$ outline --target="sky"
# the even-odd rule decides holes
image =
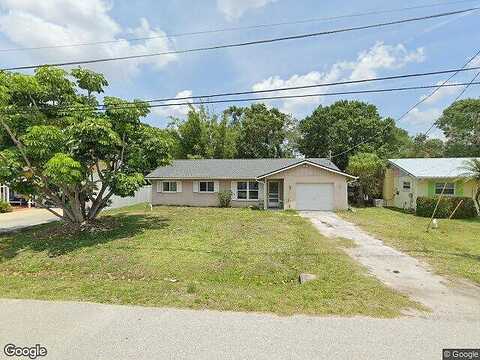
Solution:
[[[452,0],[379,1],[373,0],[339,2],[311,0],[141,0],[133,2],[124,0],[0,0],[0,67],[5,67],[153,53],[286,36],[391,21],[480,6],[480,1],[465,0],[452,4]],[[236,91],[269,89],[447,69],[462,67],[480,48],[480,33],[478,29],[480,11],[471,13],[388,27],[245,47],[126,60],[84,66],[105,73],[110,84],[104,95],[121,97],[130,100],[180,97]],[[319,105],[327,105],[340,99],[359,100],[375,104],[383,117],[397,118],[432,90],[417,90],[405,92],[318,97],[274,101],[267,103],[302,120]],[[396,124],[413,135],[428,129],[460,92],[462,88],[443,88]],[[412,79],[291,91],[287,95],[393,87],[441,84],[449,74]],[[188,108],[184,106],[155,108],[145,121],[155,126],[166,127],[171,116],[184,118]],[[324,18],[433,4],[438,6],[328,20]],[[284,22],[298,22],[294,24],[225,31],[204,34],[184,34],[209,30],[226,29]],[[477,72],[471,71],[456,75],[450,82],[469,82]],[[479,97],[479,85],[469,87],[463,97]],[[231,104],[208,104],[210,111],[219,113]],[[68,47],[57,46],[110,41],[106,44]],[[10,49],[52,46],[57,48],[15,51]],[[443,137],[438,129],[431,133],[433,137]],[[130,39],[146,37],[151,39],[139,41]]]

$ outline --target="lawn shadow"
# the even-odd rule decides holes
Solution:
[[[110,216],[104,216],[99,219],[99,227],[104,226],[104,228],[98,231],[87,231],[74,234],[63,224],[59,222],[41,225],[25,230],[14,233],[0,235],[0,262],[8,259],[12,259],[20,253],[29,250],[37,252],[47,251],[49,257],[56,257],[76,250],[82,248],[103,244],[122,239],[129,238],[142,233],[147,230],[165,228],[169,226],[169,218],[140,214],[117,214]]]

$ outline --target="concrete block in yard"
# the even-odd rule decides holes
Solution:
[[[317,279],[317,276],[313,274],[303,273],[302,272],[299,276],[299,282],[302,284],[307,282],[312,281]]]

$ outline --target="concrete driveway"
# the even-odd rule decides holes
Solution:
[[[24,209],[16,211],[9,213],[0,214],[0,233],[13,231],[37,225],[54,221],[58,220],[58,217],[52,214],[48,210],[43,209],[30,208],[32,209]],[[61,210],[57,209],[55,210],[61,213]]]
[[[392,359],[441,359],[442,349],[456,347],[471,348],[478,347],[479,321],[441,320],[413,318],[386,319],[294,316],[282,317],[264,314],[182,310],[67,302],[49,302],[22,300],[0,300],[0,341],[0,352],[9,342],[19,346],[32,346],[39,344],[47,348],[47,359],[75,360],[96,359],[307,359],[355,359],[359,360]]]
[[[356,246],[345,250],[349,255],[367,268],[370,272],[387,286],[405,294],[426,306],[433,311],[433,316],[454,319],[464,318],[477,319],[480,325],[480,287],[459,279],[452,281],[434,273],[428,265],[408,255],[386,245],[380,240],[368,234],[353,224],[342,219],[332,212],[306,211],[308,212],[301,212],[301,216],[309,218],[315,227],[324,235],[330,237],[338,237],[353,240]]]

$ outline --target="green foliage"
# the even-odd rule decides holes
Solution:
[[[438,127],[443,131],[447,139],[446,145],[447,147],[446,152],[447,156],[466,157],[480,157],[480,99],[466,99],[457,101],[444,110],[442,115],[437,122]]]
[[[405,155],[410,158],[436,158],[444,156],[445,150],[445,144],[441,139],[437,139],[427,138],[427,136],[423,134],[417,134],[412,140],[412,142],[407,151]]]
[[[473,199],[466,197],[442,197],[435,214],[435,218],[449,218],[461,200],[462,203],[452,218],[459,219],[472,218],[477,216],[477,211]],[[418,197],[416,204],[416,215],[423,217],[431,217],[434,211],[436,205],[440,197]]]
[[[236,145],[237,151],[236,158],[276,158],[289,157],[293,156],[293,145],[286,140],[293,138],[289,135],[293,128],[293,119],[288,115],[281,112],[275,108],[269,108],[264,104],[257,103],[245,108],[233,107],[226,110],[225,113],[237,130],[238,136]]]
[[[206,108],[202,106],[198,109],[191,107],[185,120],[177,119],[173,119],[169,126],[173,135],[177,143],[177,150],[175,156],[178,158],[233,158],[236,153],[236,142],[235,144],[236,134],[235,129],[231,126],[225,116],[219,121],[218,116],[209,112]]]
[[[231,207],[232,193],[230,190],[224,190],[219,192],[218,191],[218,196],[220,207],[225,208]]]
[[[0,213],[4,213],[11,212],[13,209],[10,204],[5,201],[1,201],[0,199]]]
[[[74,69],[69,73],[62,69],[41,66],[33,75],[4,72],[0,73],[0,109],[5,115],[0,118],[0,182],[5,183],[14,191],[27,195],[36,195],[40,201],[45,201],[63,209],[64,219],[76,225],[84,224],[94,219],[107,204],[112,195],[130,196],[144,183],[144,175],[158,166],[168,164],[173,139],[167,132],[141,123],[141,118],[149,113],[148,103],[138,100],[131,102],[113,97],[104,97],[105,109],[101,112],[94,110],[98,102],[94,94],[102,93],[108,84],[103,75],[84,69]]]
[[[375,153],[383,158],[397,155],[402,147],[409,140],[406,132],[396,127],[394,119],[388,118],[381,118],[375,105],[368,104],[363,102],[340,100],[329,106],[319,106],[311,115],[300,121],[299,126],[300,137],[299,142],[299,151],[308,157],[328,157],[330,150],[334,154],[338,154],[350,149],[354,150],[335,158],[335,163],[342,169],[346,169],[348,162],[348,157],[358,152],[364,152]]]
[[[349,173],[359,177],[358,181],[360,185],[360,202],[363,202],[363,194],[367,195],[371,198],[379,197],[382,191],[382,181],[385,168],[385,162],[374,153],[358,153],[350,157],[347,169]]]
[[[68,155],[61,153],[57,153],[50,159],[45,164],[43,173],[47,178],[51,182],[57,185],[75,185],[83,180],[83,172],[82,165],[77,161]]]
[[[476,203],[480,210],[480,159],[478,158],[474,158],[469,160],[468,160],[465,165],[466,174],[468,180],[473,181],[476,183],[477,188],[475,196]]]

